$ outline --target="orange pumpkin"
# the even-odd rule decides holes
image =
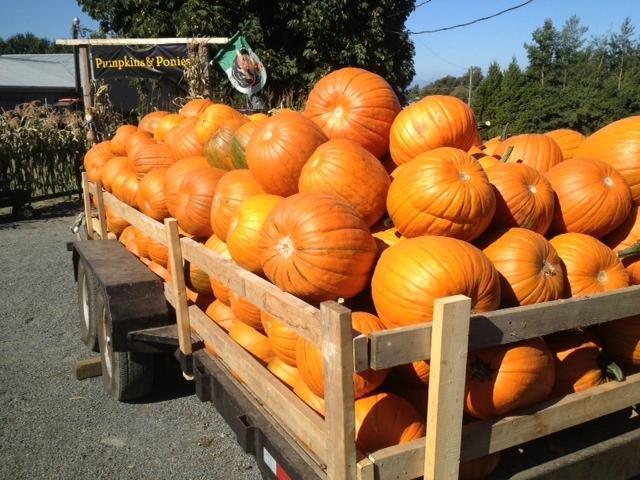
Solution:
[[[390,151],[394,162],[398,165],[408,162],[421,153],[441,147],[455,147],[466,152],[472,145],[480,143],[478,134],[477,123],[472,109],[462,101],[453,96],[433,95],[427,96],[403,109],[395,119],[390,132]]]
[[[216,236],[223,241],[227,241],[227,235],[231,219],[241,202],[249,197],[263,193],[262,187],[251,175],[249,170],[233,170],[224,174],[218,183],[214,194],[210,217],[211,225],[212,229]]]
[[[329,139],[348,139],[356,142],[376,157],[380,157],[387,152],[389,145],[389,134],[393,121],[401,109],[398,99],[390,85],[379,75],[360,68],[349,67],[340,69],[329,74],[316,83],[309,95],[304,114],[318,125]]]
[[[179,114],[186,117],[196,117],[200,115],[206,108],[213,103],[208,99],[202,98],[195,98],[190,100],[179,110]]]
[[[489,170],[491,168],[497,165],[501,164],[500,160],[497,158],[493,156],[489,155],[482,155],[478,158],[476,157],[478,162],[485,172]]]
[[[207,167],[208,163],[204,157],[187,157],[173,163],[166,171],[165,178],[165,196],[168,212],[175,217],[175,208],[178,202],[179,189],[186,174],[192,169]]]
[[[301,377],[313,393],[323,398],[325,394],[324,379],[324,367],[322,354],[318,347],[300,336],[296,346],[296,363]],[[388,370],[367,370],[353,375],[355,398],[359,398],[373,391],[383,383],[388,374]],[[383,330],[384,326],[377,317],[365,312],[352,312],[352,326],[355,331],[364,334]]]
[[[486,174],[494,189],[496,200],[496,208],[491,227],[497,228],[521,227],[543,234],[547,231],[553,219],[555,203],[553,190],[548,180],[535,169],[527,165],[515,163],[502,163],[486,169]]]
[[[167,269],[164,267],[158,264],[153,261],[152,261],[148,264],[148,268],[165,282],[169,282],[171,278],[169,273]]]
[[[171,130],[175,128],[188,118],[178,114],[169,114],[164,116],[159,120],[158,124],[154,133],[154,138],[156,142],[166,142],[169,134]]]
[[[497,150],[499,146],[503,140],[500,136],[495,136],[485,142],[482,146],[482,150],[486,155],[491,156],[495,155]]]
[[[132,163],[133,169],[140,179],[141,178],[153,169],[164,168],[168,168],[175,160],[168,146],[164,144],[146,144],[137,149]]]
[[[248,119],[252,122],[259,122],[268,119],[269,117],[267,114],[263,113],[256,113],[254,114],[248,115]]]
[[[383,230],[378,231],[372,233],[377,245],[379,253],[381,253],[387,248],[397,243],[404,238],[397,230],[395,227],[394,227]]]
[[[114,157],[106,161],[101,170],[101,177],[102,185],[106,191],[110,192],[112,188],[112,184],[115,179],[120,173],[121,170],[127,168],[128,164],[128,158],[123,156],[118,157]]]
[[[640,205],[640,116],[632,116],[612,123],[597,131],[584,140],[574,155],[577,157],[594,158],[608,163],[620,173],[630,187],[635,205]]]
[[[555,300],[562,298],[564,293],[564,275],[560,259],[556,251],[542,235],[523,228],[513,228],[493,233],[483,238],[479,243],[484,253],[493,264],[500,276],[501,307],[507,307],[532,304]]]
[[[396,228],[406,237],[414,237],[424,235],[443,235],[470,241],[482,234],[492,220],[495,210],[495,195],[485,173],[473,157],[461,150],[448,147],[443,147],[421,154],[394,172],[387,199],[387,208]]]
[[[569,297],[582,296],[626,287],[630,284],[628,275],[617,255],[608,247],[598,240],[588,235],[579,233],[566,233],[553,238],[550,242],[562,260],[565,276],[565,295]]]
[[[229,252],[234,261],[239,265],[247,270],[257,273],[262,272],[258,249],[261,229],[267,217],[273,208],[283,199],[279,196],[266,194],[258,194],[246,198],[239,203],[230,221],[226,239]]]
[[[338,139],[328,141],[316,149],[302,169],[298,185],[300,193],[318,193],[331,194],[339,197],[354,208],[369,226],[375,224],[384,214],[386,210],[386,198],[390,183],[390,179],[380,161],[372,154],[354,141],[346,139]]]
[[[613,360],[623,365],[636,367],[640,365],[640,316],[633,316],[635,317],[626,318],[613,321],[598,325],[594,329],[599,338],[602,342],[605,352],[610,355]]]
[[[221,326],[224,330],[228,331],[233,325],[236,320],[235,316],[231,308],[226,305],[219,300],[215,299],[207,308],[205,312],[214,322]]]
[[[108,230],[118,236],[123,232],[125,228],[129,226],[129,223],[124,219],[113,214],[109,209],[105,207],[105,211],[107,220],[107,226]]]
[[[551,168],[563,161],[563,156],[562,151],[556,142],[550,137],[543,134],[524,134],[513,136],[502,142],[496,150],[496,153],[501,156],[505,155],[509,148],[514,147],[507,161],[514,163],[523,163],[532,167],[542,174],[546,174]]]
[[[313,393],[301,378],[295,385],[293,391],[296,395],[310,407],[318,413],[323,416],[325,415],[325,410],[324,399],[318,396]]]
[[[207,166],[191,169],[186,172],[178,188],[173,214],[181,228],[187,233],[197,237],[208,237],[213,233],[211,228],[210,217],[211,206],[216,185],[225,172],[222,170]]]
[[[199,156],[203,156],[203,146],[197,138],[196,131],[197,118],[191,117],[181,123],[169,132],[166,143],[170,146],[171,150],[172,156],[177,160],[189,157]]]
[[[115,133],[111,140],[110,148],[113,154],[117,156],[126,156],[126,143],[130,136],[137,132],[138,128],[133,125],[122,125],[117,128]]]
[[[227,306],[230,306],[230,291],[227,286],[213,278],[210,278],[211,286],[215,297]],[[231,259],[229,252],[225,243],[223,242],[214,235],[212,235],[205,244],[205,247],[215,252],[223,258],[229,260]]]
[[[135,255],[139,257],[148,257],[148,251],[149,237],[147,237],[138,229],[133,226],[127,226],[118,240],[125,245],[125,247]]]
[[[559,233],[570,232],[584,233],[599,238],[609,233],[618,227],[629,215],[632,205],[631,191],[620,174],[607,163],[597,160],[575,158],[556,165],[546,174],[556,194],[557,202],[552,226],[552,230]]]
[[[233,134],[231,142],[231,156],[234,169],[235,168],[245,169],[248,168],[245,154],[246,148],[253,134],[256,130],[258,126],[258,121],[251,121],[238,127]]]
[[[640,208],[634,205],[630,214],[620,226],[603,239],[603,242],[613,249],[619,255],[621,251],[633,248],[640,243]],[[622,261],[629,276],[631,284],[635,285],[640,284],[640,255],[622,256]]]
[[[146,215],[160,221],[169,216],[169,213],[167,208],[164,188],[166,169],[159,168],[150,171],[143,177],[139,184],[136,198],[136,202],[140,210]]]
[[[560,396],[582,391],[606,382],[607,378],[599,364],[602,352],[602,348],[597,338],[589,332],[580,330],[570,330],[555,333],[545,337],[545,341],[549,347],[554,357],[556,378],[553,395]]]
[[[114,155],[111,150],[110,141],[105,141],[97,144],[87,151],[84,157],[84,167],[90,182],[97,182],[101,181],[102,170],[104,166]]]
[[[209,105],[199,116],[196,126],[196,136],[200,144],[203,145],[216,133],[224,121],[231,119],[237,119],[240,121],[247,119],[241,113],[229,106],[222,104],[214,104]]]
[[[465,412],[479,419],[490,419],[543,401],[550,395],[555,383],[555,372],[553,356],[545,342],[540,337],[469,352],[466,381]]]
[[[473,312],[491,311],[498,308],[500,301],[500,282],[498,274],[488,258],[474,246],[461,240],[445,237],[425,236],[416,238],[403,240],[385,250],[380,257],[374,272],[371,286],[374,305],[383,324],[388,328],[428,322],[433,319],[433,304],[436,299],[458,294],[462,294],[471,298]]]
[[[261,310],[245,298],[241,297],[232,290],[229,293],[230,306],[237,320],[242,322],[254,329],[259,330],[263,330],[263,325],[261,321]]]
[[[579,132],[569,129],[559,129],[550,131],[545,134],[553,139],[558,145],[562,151],[564,160],[570,160],[575,157],[575,153],[585,139],[585,136]]]
[[[273,353],[268,338],[263,334],[241,321],[236,321],[231,327],[228,333],[230,337],[265,365],[273,358]]]
[[[300,336],[291,328],[263,310],[261,312],[261,321],[263,328],[268,337],[275,355],[279,359],[290,366],[297,367],[296,354],[296,345]]]
[[[135,227],[130,225],[125,227],[119,236],[118,241],[125,246],[128,250],[132,251],[135,247]]]
[[[111,186],[112,188],[112,193],[120,200],[132,206],[137,206],[137,193],[139,186],[139,181],[137,175],[131,170],[127,168],[120,170],[119,174],[113,181]]]
[[[232,170],[234,166],[232,155],[232,141],[236,130],[243,124],[250,123],[248,119],[244,117],[232,118],[227,120],[222,123],[218,129],[206,143],[203,150],[206,157],[210,165],[219,168],[226,170]]]
[[[489,455],[460,463],[458,480],[483,480],[490,476],[492,472],[496,469],[500,461],[500,452],[496,452]]]
[[[252,175],[261,185],[265,192],[282,196],[289,196],[295,194],[298,190],[298,182],[301,171],[305,163],[315,150],[319,146],[327,140],[324,134],[314,123],[303,115],[292,111],[285,111],[277,114],[264,121],[259,123],[246,148],[245,153],[247,164]]]
[[[390,393],[378,393],[355,400],[355,420],[356,442],[357,449],[364,453],[370,453],[388,447],[409,442],[425,435],[425,425],[422,417],[409,402],[398,396]]]
[[[289,365],[276,356],[275,356],[268,362],[267,369],[290,388],[294,388],[300,380],[299,371],[293,366]]]
[[[150,238],[148,245],[148,255],[151,260],[164,268],[168,268],[168,250],[167,246],[159,242],[157,242]]]
[[[149,113],[143,117],[139,122],[138,127],[139,130],[145,131],[152,135],[154,135],[156,129],[161,119],[165,116],[169,114],[169,112],[163,111],[155,111]]]
[[[138,150],[145,145],[151,144],[155,144],[152,135],[147,132],[142,130],[139,130],[129,136],[126,140],[125,147],[125,151],[126,155],[131,163],[130,166],[132,169],[132,163]]]
[[[270,213],[262,228],[259,245],[260,258],[265,275],[281,289],[307,300],[320,301],[341,297],[350,298],[364,289],[368,282],[370,271],[376,258],[376,245],[366,225],[354,209],[333,195],[297,194],[282,200]]]

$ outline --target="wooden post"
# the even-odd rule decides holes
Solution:
[[[93,233],[93,226],[91,210],[91,198],[89,188],[89,184],[86,172],[82,172],[82,182],[83,200],[84,206],[85,222],[87,231],[87,235],[88,239],[92,240],[94,236]]]
[[[192,346],[190,324],[186,292],[183,264],[178,225],[175,219],[171,218],[164,219],[167,237],[167,242],[169,253],[169,263],[171,275],[171,281],[175,297],[174,303],[176,314],[177,326],[180,351],[185,355],[192,355]]]
[[[103,192],[102,185],[99,180],[96,184],[96,196],[98,212],[98,216],[100,231],[100,237],[104,240],[108,239],[108,230],[107,225],[106,212],[104,202]]]
[[[471,299],[462,295],[435,300],[432,328],[427,418],[424,475],[425,480],[445,480],[457,479],[459,471],[465,383],[468,343]]]
[[[91,90],[91,67],[89,49],[89,45],[81,45],[79,48],[79,62],[80,80],[82,89],[84,109],[85,114],[89,113],[93,106],[93,102]]]
[[[205,86],[203,94],[205,98],[211,98],[211,78],[209,64],[209,53],[208,44],[204,42],[200,42],[198,45],[198,60],[202,63],[203,67],[203,79]]]
[[[356,478],[355,419],[354,406],[354,388],[353,381],[354,367],[351,310],[334,302],[323,302],[320,306],[322,326],[322,343],[320,347],[323,353],[325,402],[325,419],[327,434],[326,439],[327,463],[327,478],[334,480],[352,480]]]

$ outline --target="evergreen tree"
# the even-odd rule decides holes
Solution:
[[[532,35],[532,44],[525,43],[524,46],[526,50],[529,61],[529,71],[540,80],[540,83],[543,87],[549,79],[553,75],[558,46],[558,33],[551,19],[546,19],[543,26],[535,30]]]

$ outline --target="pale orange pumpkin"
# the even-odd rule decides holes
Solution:
[[[244,120],[246,118],[242,114],[233,108],[227,105],[214,103],[210,105],[198,116],[198,120],[195,128],[196,136],[200,144],[203,145],[215,134],[225,120],[232,119]]]
[[[163,143],[167,141],[170,131],[178,126],[188,118],[178,114],[169,114],[164,116],[160,119],[158,123],[155,131],[153,135],[156,142]]]
[[[267,369],[290,388],[294,388],[300,380],[300,376],[296,367],[289,365],[276,356],[275,356],[268,362]]]
[[[542,174],[546,174],[551,168],[563,161],[563,156],[562,151],[556,142],[550,137],[543,134],[524,134],[511,137],[500,143],[496,150],[497,155],[504,156],[511,146],[513,149],[507,161],[514,163],[523,163],[536,169]]]
[[[579,132],[569,129],[558,129],[556,130],[550,131],[545,134],[555,140],[562,151],[564,160],[570,160],[575,157],[575,153],[585,139],[585,136]]]
[[[274,357],[268,338],[262,333],[252,328],[243,322],[239,321],[233,323],[233,324],[229,330],[229,336],[255,357],[262,363],[265,365]]]
[[[235,131],[245,124],[251,123],[245,116],[227,119],[223,122],[218,129],[206,143],[203,148],[204,154],[211,166],[225,170],[231,170],[235,168],[234,162],[232,156],[232,147]]]
[[[146,215],[160,221],[169,216],[169,212],[166,205],[165,188],[165,179],[166,169],[162,168],[158,168],[150,171],[144,176],[140,182],[136,197],[136,202],[140,210]]]
[[[129,223],[123,218],[117,216],[107,207],[105,207],[105,211],[107,220],[107,226],[108,230],[118,236],[122,233],[125,228],[129,226]]]
[[[224,304],[220,300],[216,299],[208,306],[205,312],[213,321],[222,327],[226,331],[230,330],[236,320],[235,316],[231,308]]]
[[[111,187],[112,187],[112,193],[120,200],[131,206],[137,207],[137,193],[139,186],[139,180],[136,174],[128,168],[120,169],[119,175],[113,180]]]
[[[101,181],[102,169],[107,162],[114,157],[111,147],[111,141],[105,141],[97,144],[88,150],[84,157],[84,167],[90,182],[97,182]]]
[[[188,117],[196,117],[200,115],[206,108],[212,104],[211,100],[203,98],[193,98],[186,103],[179,111],[179,114]]]
[[[168,247],[164,244],[163,244],[152,239],[150,239],[148,243],[148,255],[151,260],[164,268],[168,268]]]
[[[117,128],[115,133],[111,140],[110,148],[111,148],[113,154],[117,156],[126,156],[126,145],[128,138],[132,135],[137,132],[138,128],[133,125],[122,125]]]
[[[142,130],[138,130],[126,138],[125,147],[125,151],[126,155],[129,159],[130,163],[129,167],[133,169],[133,161],[138,150],[144,146],[144,145],[155,144],[155,142],[152,135],[146,131]]]
[[[232,259],[225,243],[223,242],[214,235],[212,235],[205,243],[205,247],[215,252],[223,258],[228,260]],[[227,306],[230,306],[230,291],[227,286],[213,278],[210,278],[211,286],[215,297]]]
[[[169,114],[169,112],[163,111],[155,111],[147,114],[148,115],[143,116],[138,125],[138,129],[144,131],[148,132],[149,134],[154,135],[156,129],[161,119],[165,116]]]
[[[296,348],[299,336],[294,330],[265,311],[261,310],[261,322],[264,330],[268,337],[275,355],[279,359],[290,366],[297,367],[296,354]]]
[[[325,415],[325,410],[324,399],[318,396],[313,393],[302,379],[298,379],[300,380],[295,384],[293,391],[298,397],[310,407],[318,413],[323,416]]]
[[[106,161],[103,166],[101,170],[101,179],[102,185],[105,190],[110,192],[112,188],[112,184],[115,179],[120,173],[121,170],[128,167],[128,158],[124,156],[120,156],[118,157],[114,157]]]
[[[229,293],[230,306],[237,320],[244,323],[254,329],[259,330],[263,330],[263,325],[261,321],[261,310],[245,298],[240,296],[232,290]]]
[[[245,154],[246,148],[253,134],[256,130],[258,126],[258,121],[251,121],[244,124],[237,128],[233,134],[233,137],[231,141],[231,155],[234,168],[248,168]],[[265,117],[266,120],[269,117]]]

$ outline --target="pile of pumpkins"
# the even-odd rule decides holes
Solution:
[[[231,107],[204,99],[190,99],[178,113],[152,112],[137,125],[121,125],[111,140],[95,145],[84,158],[88,176],[123,201],[157,220],[175,217],[183,234],[311,304],[339,299],[353,310],[353,328],[362,333],[432,321],[434,299],[462,293],[471,298],[473,313],[616,290],[640,282],[640,116],[618,120],[587,137],[568,129],[482,141],[472,109],[455,97],[433,95],[402,108],[394,91],[382,77],[359,68],[344,68],[328,74],[315,85],[302,112],[284,109],[270,116],[259,114],[246,116]],[[469,353],[465,408],[468,416],[486,420],[557,396],[579,391],[623,375],[621,370],[640,365],[640,318],[629,318],[586,330],[573,330]],[[194,267],[186,266],[191,299],[315,410],[324,413],[322,352],[282,323]],[[423,436],[429,365],[424,361],[386,371],[354,373],[358,449],[367,452]],[[166,279],[167,250],[108,212],[108,226],[134,254],[150,259],[149,267]],[[463,466],[465,478],[479,478],[495,466],[495,455]]]

